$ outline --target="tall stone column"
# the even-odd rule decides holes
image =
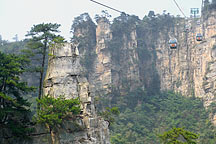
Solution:
[[[80,60],[78,48],[74,44],[68,43],[60,44],[54,46],[54,47],[50,48],[49,55],[48,67],[46,75],[44,82],[44,94],[49,95],[56,98],[62,95],[67,99],[74,98],[79,98],[81,103],[81,107],[82,111],[79,117],[79,124],[83,129],[82,131],[74,132],[68,132],[71,123],[65,124],[65,128],[59,131],[59,140],[61,144],[67,143],[80,144],[109,144],[109,136],[108,123],[104,121],[101,117],[98,117],[95,111],[94,101],[89,88],[89,84],[86,78],[82,76],[81,71],[82,73],[82,68],[79,61]]]

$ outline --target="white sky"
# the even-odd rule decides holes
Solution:
[[[119,16],[120,14],[116,12],[101,6],[94,3],[89,0],[0,0],[0,34],[4,40],[12,41],[12,39],[17,33],[19,40],[24,39],[27,33],[33,25],[43,23],[56,23],[61,24],[60,31],[61,29],[61,33],[68,41],[71,35],[70,32],[71,25],[74,18],[85,12],[89,13],[93,20],[95,14],[101,14],[101,10],[108,10],[108,13],[112,15],[112,18]],[[173,0],[95,0],[97,1],[127,13],[137,15],[141,20],[151,10],[155,11],[156,15],[158,13],[162,14],[163,10],[165,10],[173,15],[178,15],[178,14],[182,16],[180,12],[176,6]],[[190,8],[200,8],[202,0],[176,0],[186,15],[189,16],[190,14]]]

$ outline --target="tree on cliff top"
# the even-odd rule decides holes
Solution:
[[[75,32],[79,29],[86,28],[94,27],[95,28],[96,26],[92,20],[88,13],[84,13],[79,16],[74,18],[73,23],[71,27],[71,32]]]
[[[32,37],[28,40],[28,49],[25,50],[25,51],[29,56],[34,57],[37,62],[39,62],[39,66],[33,68],[34,70],[32,71],[37,72],[41,73],[40,74],[40,77],[38,95],[38,99],[40,99],[42,94],[42,89],[43,81],[45,70],[45,62],[47,54],[48,49],[49,47],[53,42],[58,43],[64,42],[64,38],[59,35],[54,34],[60,32],[58,29],[60,26],[60,24],[45,23],[41,23],[43,24],[34,25],[31,29],[26,36],[28,37]]]
[[[71,32],[73,33],[73,37],[71,38],[71,42],[78,44],[78,48],[81,55],[85,55],[81,58],[80,62],[86,69],[85,73],[88,78],[88,76],[89,72],[93,70],[94,59],[96,58],[95,51],[94,49],[96,45],[96,26],[94,22],[92,20],[88,13],[84,13],[79,16],[75,18],[71,27]]]
[[[72,37],[71,41],[75,43],[79,43],[79,44],[78,48],[81,53],[85,50],[83,49],[92,50],[93,48],[96,44],[96,26],[94,22],[92,20],[88,13],[84,13],[74,19],[71,28],[71,32],[73,33],[73,37]]]
[[[97,23],[102,19],[106,21],[108,23],[110,23],[109,18],[111,18],[111,15],[106,11],[108,10],[102,10],[101,13],[101,15],[96,14],[94,19],[95,19]]]

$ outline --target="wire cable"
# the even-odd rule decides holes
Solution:
[[[186,16],[178,4],[175,0],[173,0],[176,5],[181,12],[184,16],[186,19]]]
[[[112,10],[116,11],[120,13],[125,13],[123,12],[109,6],[103,4],[93,0],[89,0],[95,3],[108,8]]]

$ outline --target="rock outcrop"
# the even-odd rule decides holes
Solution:
[[[57,139],[57,143],[64,144],[109,144],[109,136],[108,123],[104,121],[101,117],[97,116],[95,110],[94,99],[89,89],[89,84],[86,78],[81,75],[82,69],[79,62],[80,58],[79,56],[79,52],[77,48],[74,44],[68,43],[63,44],[59,44],[54,47],[50,49],[49,65],[48,66],[47,72],[44,83],[44,94],[52,96],[56,98],[60,96],[60,95],[64,95],[66,99],[75,98],[79,98],[81,103],[81,108],[82,112],[77,121],[80,128],[82,128],[81,130],[77,130],[73,131],[74,128],[73,121],[65,121],[62,127],[56,132],[58,137]],[[42,135],[38,135],[33,138],[33,143],[50,143],[50,134],[44,134]]]
[[[183,94],[187,96],[193,96],[203,98],[205,106],[209,106],[211,102],[215,101],[215,96],[216,92],[215,85],[215,71],[215,64],[216,56],[215,52],[216,38],[216,22],[215,15],[216,17],[216,12],[212,12],[206,19],[202,18],[200,26],[198,25],[196,20],[193,19],[186,21],[189,26],[189,30],[185,31],[183,26],[179,27],[175,27],[176,29],[174,35],[176,35],[179,42],[178,49],[174,50],[169,49],[168,43],[160,43],[164,40],[163,36],[158,40],[158,44],[156,49],[157,53],[157,67],[160,77],[162,90],[168,89],[172,89]],[[203,41],[196,41],[196,33],[203,33]]]
[[[123,36],[123,44],[118,54],[119,56],[119,65],[115,63],[114,58],[109,54],[113,51],[110,49],[106,50],[108,47],[106,36],[113,37],[112,32],[110,29],[110,25],[103,21],[99,21],[97,28],[97,32],[96,39],[98,39],[96,48],[98,60],[97,61],[98,67],[96,67],[96,73],[100,73],[100,77],[97,81],[102,83],[106,82],[106,86],[111,81],[110,85],[123,89],[124,83],[127,83],[133,89],[138,86],[142,86],[139,80],[145,81],[149,78],[143,79],[147,72],[140,71],[146,69],[155,63],[159,77],[161,90],[173,90],[181,93],[186,96],[193,96],[202,98],[206,107],[208,107],[211,103],[216,101],[216,69],[215,71],[216,65],[216,11],[211,11],[199,19],[176,19],[173,23],[173,27],[167,28],[169,30],[162,30],[158,33],[158,37],[152,41],[155,47],[153,51],[151,47],[148,48],[150,52],[155,51],[156,59],[145,60],[145,63],[149,63],[149,65],[143,65],[143,66],[136,62],[141,60],[137,52],[137,40],[136,30],[132,31],[128,40],[126,36]],[[168,40],[172,37],[176,37],[178,40],[178,48],[175,50],[169,49]],[[203,41],[196,41],[196,33],[203,33]],[[108,63],[103,63],[104,59]],[[127,81],[122,82],[123,79]],[[100,52],[103,50],[104,48],[104,52]],[[107,87],[100,87],[103,88]]]
[[[161,89],[164,90],[171,89],[177,92],[181,92],[184,96],[194,96],[203,99],[205,107],[208,107],[212,102],[216,102],[216,65],[216,11],[212,11],[206,16],[201,18],[201,24],[194,19],[187,20],[187,24],[189,27],[189,31],[184,31],[183,26],[179,27],[177,25],[175,28],[175,34],[179,42],[178,49],[174,50],[169,49],[168,43],[162,43],[163,39],[162,33],[157,45],[156,47],[157,55],[156,65],[157,63],[157,69],[160,76],[161,84]],[[196,33],[203,33],[203,41],[196,41]],[[216,124],[216,119],[213,113],[212,118],[213,123]]]
[[[111,42],[113,38],[111,29],[111,25],[107,19],[103,17],[98,20],[98,24],[96,30],[96,49],[95,47],[96,54],[96,58],[94,62],[94,72],[91,76],[91,81],[95,87],[94,88],[96,92],[97,93],[101,93],[101,92],[106,95],[107,93],[111,92],[112,87],[116,87],[117,88],[123,92],[124,90],[129,88],[124,86],[125,85],[130,85],[130,90],[134,89],[139,85],[140,81],[139,76],[138,55],[136,51],[137,45],[137,37],[136,30],[135,26],[134,28],[129,37],[129,39],[125,34],[122,38],[124,45],[123,45],[118,48],[115,48],[119,50],[118,51],[117,53],[116,50],[112,50],[110,42]]]
[[[215,95],[216,95],[216,42],[216,10],[206,11],[202,17],[197,19],[191,18],[187,19],[181,18],[175,18],[168,14],[158,15],[154,17],[147,17],[145,22],[143,23],[139,21],[133,24],[130,20],[130,16],[123,18],[119,17],[119,23],[126,27],[130,25],[129,31],[118,27],[116,32],[113,32],[112,26],[106,18],[102,18],[97,21],[98,23],[96,30],[96,46],[89,51],[94,50],[96,55],[94,62],[93,72],[89,75],[90,83],[94,84],[94,91],[103,91],[101,95],[106,94],[112,91],[111,87],[117,89],[123,96],[125,91],[131,91],[139,87],[155,92],[160,87],[161,90],[173,90],[189,97],[194,96],[203,99],[205,107],[208,107],[211,103],[216,101]],[[178,42],[178,49],[170,49],[168,42],[171,37],[177,38]],[[203,33],[203,41],[196,41],[196,33]],[[142,28],[142,32],[138,31]],[[119,31],[122,34],[118,34]]]
[[[111,54],[109,50],[108,51],[108,46],[107,42],[108,42],[111,40],[112,36],[110,28],[110,23],[105,20],[107,19],[103,19],[103,18],[99,20],[98,25],[96,29],[96,46],[95,48],[96,58],[94,62],[94,74],[91,75],[91,81],[94,87],[95,92],[100,93],[103,91],[102,93],[106,94],[106,93],[110,92],[110,86],[112,82],[111,67]]]

